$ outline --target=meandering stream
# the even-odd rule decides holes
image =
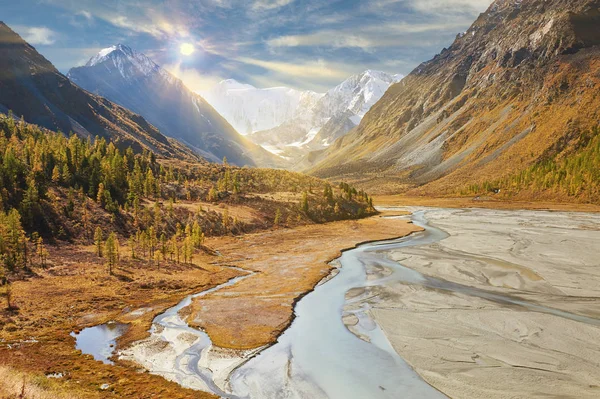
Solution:
[[[432,244],[448,237],[447,233],[427,223],[425,210],[412,214],[412,221],[426,230],[401,239],[366,244],[345,252],[338,260],[341,267],[335,277],[319,286],[295,305],[295,321],[279,338],[276,344],[266,349],[234,370],[227,379],[217,384],[203,357],[211,344],[207,334],[190,327],[179,317],[178,312],[190,304],[192,299],[233,284],[249,275],[236,278],[220,286],[186,298],[181,303],[155,318],[151,333],[154,338],[170,343],[173,348],[171,357],[160,354],[151,363],[150,371],[160,374],[185,386],[206,389],[226,398],[399,398],[436,398],[445,396],[422,380],[394,350],[378,325],[368,317],[368,312],[363,313],[356,328],[370,342],[360,339],[348,330],[342,321],[342,316],[346,293],[351,289],[395,281],[474,296],[509,306],[514,306],[600,326],[599,320],[531,303],[521,299],[425,276],[392,260],[387,254],[403,248]],[[383,266],[393,272],[389,275],[378,280],[369,280],[365,270],[368,265]],[[189,335],[187,339],[180,338],[185,334]]]

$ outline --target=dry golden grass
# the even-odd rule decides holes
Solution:
[[[8,367],[0,366],[0,399],[7,399],[17,398],[22,399],[79,399],[84,397],[72,391],[66,392],[55,382],[42,375],[32,375],[17,371]]]
[[[380,196],[374,196],[374,201],[377,206],[420,206],[435,207],[458,208],[483,208],[512,210],[517,209],[542,210],[568,211],[577,212],[600,212],[600,205],[590,204],[566,203],[535,201],[513,201],[497,199],[490,197],[423,197],[399,195],[382,195]]]
[[[14,302],[19,311],[7,312],[2,302],[0,340],[0,364],[33,374],[63,373],[65,377],[55,382],[68,391],[74,390],[87,398],[102,397],[107,395],[138,398],[157,397],[173,398],[208,397],[212,395],[184,389],[177,384],[146,373],[140,373],[124,364],[106,365],[76,350],[74,339],[69,334],[85,327],[113,320],[130,323],[129,331],[119,340],[119,345],[125,345],[146,336],[154,316],[177,303],[188,294],[206,289],[224,282],[238,274],[235,270],[209,265],[215,257],[207,254],[196,256],[197,265],[184,265],[164,262],[159,266],[142,261],[132,261],[122,252],[123,259],[114,276],[109,276],[104,261],[94,255],[91,247],[65,246],[58,248],[49,248],[51,265],[47,270],[36,269],[36,277],[13,283]],[[99,387],[108,383],[110,387],[106,392]]]

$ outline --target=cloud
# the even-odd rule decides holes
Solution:
[[[31,44],[36,45],[51,45],[55,43],[58,36],[58,34],[52,30],[45,27],[25,27],[23,26],[14,28],[20,33],[24,40]]]
[[[76,15],[81,16],[82,16],[89,21],[90,21],[93,19],[93,15],[88,11],[82,10],[78,12],[77,11]]]
[[[176,36],[180,37],[189,36],[186,24],[181,21],[183,14],[176,9],[171,10],[163,9],[149,1],[145,2],[134,0],[106,0],[101,2],[94,0],[41,0],[47,3],[68,10],[75,15],[83,16],[89,21],[96,19],[101,20],[131,33],[144,34],[160,39]]]
[[[405,5],[422,14],[435,15],[462,14],[475,15],[490,6],[493,0],[376,0],[369,4],[375,9],[380,9],[392,7],[400,5]]]
[[[191,91],[198,92],[207,91],[221,81],[225,79],[224,77],[217,75],[212,75],[204,73],[200,73],[197,69],[183,67],[181,63],[174,63],[176,64],[164,65],[163,68],[184,82],[184,83]]]
[[[245,64],[257,66],[269,71],[284,75],[303,78],[315,78],[338,79],[347,77],[349,68],[345,65],[326,61],[322,59],[314,61],[285,62],[275,61],[268,61],[246,57],[240,57],[235,60]]]
[[[414,42],[413,35],[431,32],[449,31],[447,29],[455,29],[464,28],[466,23],[463,19],[448,23],[435,22],[427,23],[407,23],[403,22],[393,23],[385,23],[363,27],[358,34],[352,29],[322,30],[310,34],[282,36],[267,40],[267,44],[272,48],[283,47],[302,47],[321,46],[335,48],[360,48],[366,50],[382,47],[396,47]]]
[[[63,10],[76,19],[79,28],[98,36],[92,44],[105,45],[119,40],[153,55],[158,62],[168,66],[194,90],[200,90],[223,78],[232,78],[261,86],[283,84],[301,89],[318,89],[330,87],[365,69],[380,69],[387,72],[406,74],[420,63],[430,58],[452,42],[458,32],[465,31],[477,15],[488,7],[493,0],[372,0],[366,1],[332,0],[102,0],[37,0]],[[178,49],[182,42],[195,43],[203,56],[190,59],[181,64]],[[78,37],[67,32],[59,40],[76,42]],[[71,59],[79,60],[82,54],[72,54]],[[58,31],[59,27],[48,22],[47,26]]]
[[[255,0],[253,4],[252,5],[252,9],[255,10],[270,10],[279,8],[287,5],[295,1],[293,0]]]

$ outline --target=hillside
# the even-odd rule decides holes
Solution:
[[[600,113],[600,1],[536,0],[527,1],[498,0],[464,33],[459,35],[453,44],[431,60],[422,64],[403,80],[392,87],[365,117],[359,126],[325,151],[311,154],[312,165],[307,168],[317,176],[351,179],[363,187],[377,188],[381,193],[404,192],[422,195],[492,194],[503,196],[600,202],[597,173],[599,163],[596,146]]]
[[[54,242],[67,241],[91,244],[91,232],[97,227],[112,231],[125,238],[134,237],[153,228],[156,234],[163,233],[170,239],[178,235],[178,227],[197,223],[205,236],[239,234],[276,225],[289,226],[358,218],[374,212],[367,195],[347,185],[334,188],[323,180],[293,172],[269,169],[241,168],[235,166],[157,158],[153,153],[146,151],[137,155],[129,148],[122,152],[111,142],[103,139],[84,141],[74,135],[70,137],[0,115],[0,217],[16,210],[27,237],[38,235]],[[6,232],[0,222],[0,235]],[[6,243],[0,238],[0,246]]]
[[[231,162],[240,166],[279,166],[278,158],[238,134],[232,126],[199,95],[190,91],[181,80],[172,75],[143,54],[120,44],[103,50],[89,60],[85,66],[71,69],[67,76],[76,84],[93,93],[104,97],[141,115],[158,128],[164,134],[184,142],[206,159],[218,163],[225,157]]]
[[[164,136],[153,126],[140,116],[103,98],[92,95],[72,83],[47,60],[6,25],[0,21],[0,112],[6,113],[11,109],[17,117],[23,116],[25,121],[55,130],[60,130],[66,134],[73,132],[83,137],[92,139],[96,136],[112,140],[120,148],[132,147],[137,153],[145,149],[150,150],[161,156],[185,159],[197,159],[189,149],[177,142]]]

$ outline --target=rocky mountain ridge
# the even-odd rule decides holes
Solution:
[[[16,117],[22,117],[28,122],[53,130],[60,130],[67,134],[72,132],[84,137],[93,138],[97,136],[112,140],[116,144],[124,148],[130,146],[137,151],[148,149],[160,155],[185,159],[197,159],[189,149],[177,142],[162,135],[160,131],[140,116],[104,98],[92,95],[74,84],[57,70],[53,65],[5,24],[0,21],[0,112],[7,113],[12,110]]]
[[[190,91],[183,82],[155,63],[148,57],[122,44],[118,44],[102,50],[88,61],[85,66],[71,69],[68,74],[69,79],[90,92],[104,97],[142,115],[164,133],[185,143],[208,161],[219,162],[225,157],[234,164],[242,166],[277,166],[277,158],[260,147],[241,136],[235,130],[218,112],[199,95]]]
[[[496,0],[465,33],[458,35],[454,43],[431,60],[422,64],[398,84],[392,86],[377,104],[371,108],[357,128],[325,150],[311,155],[312,165],[307,168],[319,176],[336,177],[353,177],[367,186],[385,187],[382,191],[395,192],[409,188],[414,193],[450,196],[469,184],[491,181],[517,174],[531,166],[549,159],[564,157],[581,146],[581,139],[600,121],[600,1],[534,0]]]

